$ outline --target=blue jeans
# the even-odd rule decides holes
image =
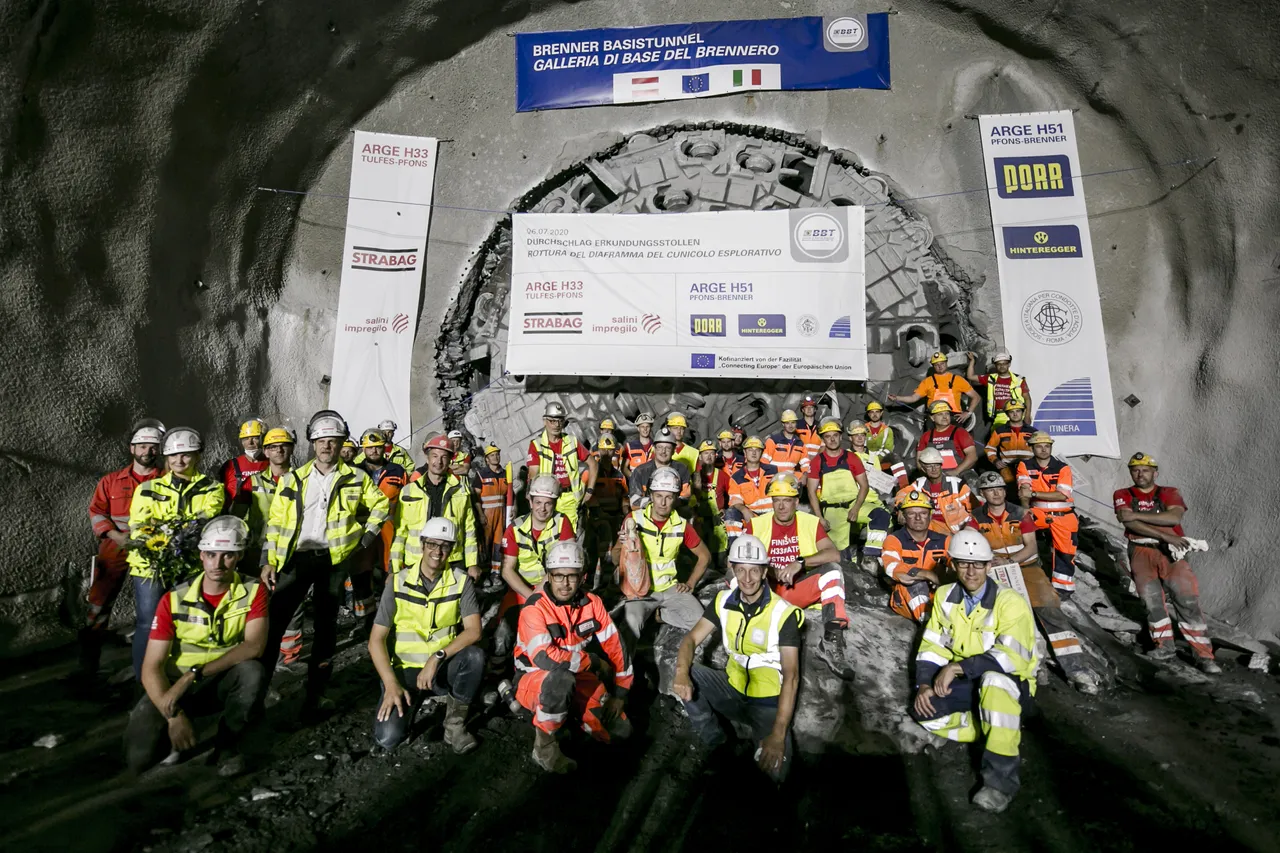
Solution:
[[[135,621],[135,630],[132,642],[132,660],[136,680],[141,681],[141,671],[153,619],[161,598],[167,591],[158,581],[131,576],[134,593],[136,614]]]
[[[718,717],[749,727],[757,747],[772,732],[778,709],[776,703],[753,702],[731,686],[725,671],[694,663],[690,675],[695,688],[693,701],[683,703],[692,728],[704,744],[713,748],[725,742],[726,736]],[[775,782],[782,782],[788,773],[793,751],[792,735],[789,727],[785,738],[784,761],[777,775],[770,774]]]

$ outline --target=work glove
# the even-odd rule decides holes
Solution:
[[[359,549],[365,549],[371,547],[378,537],[377,533],[370,531],[366,531],[362,536],[359,542]]]

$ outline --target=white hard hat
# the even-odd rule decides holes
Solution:
[[[654,424],[654,416],[648,412],[641,412],[636,418],[634,422],[636,425],[647,424]]]
[[[971,528],[965,528],[951,536],[947,549],[948,556],[954,560],[958,560],[970,562],[990,562],[994,560],[994,555],[990,544],[983,534]]]
[[[582,548],[576,540],[557,541],[548,551],[545,561],[545,568],[549,571],[557,569],[582,569],[585,561]]]
[[[562,419],[566,417],[566,412],[564,406],[557,402],[552,401],[548,403],[544,411],[543,418],[558,418]]]
[[[456,429],[448,432],[447,434],[447,438],[452,439],[461,439],[464,437],[462,431]]]
[[[667,467],[658,469],[652,476],[648,488],[650,492],[663,491],[679,494],[682,489],[681,479],[674,469]]]
[[[182,453],[198,453],[202,448],[202,440],[200,434],[192,428],[178,426],[166,432],[163,439],[162,454],[166,456]]]
[[[733,564],[767,565],[769,561],[767,550],[761,540],[751,534],[744,534],[738,536],[730,547],[728,553],[728,563]]]
[[[143,426],[136,429],[130,440],[130,444],[161,444],[164,437],[164,432],[163,427]]]
[[[1005,349],[997,349],[991,358],[993,362],[1005,361],[1012,362],[1012,355]]]
[[[221,515],[208,522],[203,529],[198,547],[200,551],[221,552],[239,552],[245,549],[249,536],[249,529],[246,521],[231,515]]]
[[[536,477],[530,486],[528,494],[528,498],[539,497],[549,498],[553,500],[558,499],[560,492],[560,486],[556,477],[549,474],[543,474]]]
[[[428,520],[421,529],[420,539],[428,539],[453,543],[456,542],[456,527],[453,521],[444,517],[435,517]]]
[[[994,471],[986,471],[979,478],[977,484],[978,489],[983,490],[989,488],[999,488],[1004,489],[1006,485],[1005,481],[999,473]]]
[[[917,456],[917,464],[943,464],[943,457],[941,453],[937,448],[931,446],[921,450]]]
[[[307,437],[310,442],[322,438],[333,437],[344,439],[349,436],[350,431],[345,421],[338,412],[331,410],[321,410],[313,415],[307,426]]]
[[[394,420],[388,419],[384,419],[377,424],[377,428],[385,432],[393,433],[398,429],[398,425]]]

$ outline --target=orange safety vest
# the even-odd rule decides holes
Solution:
[[[621,456],[626,461],[629,470],[633,470],[651,459],[653,454],[653,443],[643,444],[639,438],[628,440],[621,449]]]
[[[967,485],[957,477],[944,476],[940,484],[942,490],[936,490],[926,477],[919,478],[908,488],[926,492],[931,495],[935,503],[935,510],[932,515],[930,529],[945,534],[957,532],[966,525],[971,516],[971,493]]]
[[[1009,556],[1021,550],[1023,546],[1021,523],[1025,513],[1022,507],[1006,504],[1004,513],[998,518],[992,515],[988,506],[981,506],[973,510],[972,518],[996,554]],[[1038,563],[1038,554],[1022,562],[1024,566]]]
[[[790,472],[800,476],[799,465],[809,456],[804,439],[797,433],[789,439],[781,432],[770,436],[766,441],[761,461],[775,467],[779,473]]]
[[[1057,512],[1073,512],[1074,502],[1072,497],[1073,487],[1073,478],[1070,466],[1058,459],[1052,457],[1043,469],[1034,461],[1018,463],[1017,478],[1019,486],[1029,484],[1032,490],[1032,508]],[[1060,490],[1068,500],[1042,500],[1035,497],[1036,493],[1045,493]]]
[[[797,426],[797,430],[796,434],[804,440],[806,449],[806,455],[811,456],[820,450],[823,445],[817,430],[817,424],[809,425],[807,421],[801,420]]]
[[[957,375],[949,373],[945,374],[947,382],[944,387],[940,382],[936,373],[925,378],[932,380],[934,388],[926,394],[926,409],[935,402],[941,400],[947,401],[955,412],[961,412],[961,394],[953,388]]]
[[[766,511],[772,509],[772,499],[767,496],[767,488],[773,477],[777,475],[778,469],[772,465],[761,464],[754,473],[744,467],[732,475],[728,484],[729,505],[742,504],[753,512]]]

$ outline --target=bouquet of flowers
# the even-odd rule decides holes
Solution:
[[[160,583],[167,588],[171,588],[197,574],[201,568],[198,545],[204,524],[202,519],[186,519],[159,522],[140,528],[138,537],[133,540],[133,548],[144,557],[155,572]]]

